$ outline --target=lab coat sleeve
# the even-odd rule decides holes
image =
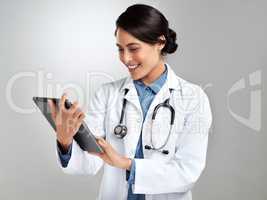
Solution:
[[[179,138],[176,143],[177,144],[174,157],[167,161],[147,159],[135,159],[136,164],[135,183],[133,186],[133,193],[157,194],[164,193],[182,193],[191,190],[194,184],[198,179],[202,172],[205,166],[208,141],[208,135],[212,120],[212,116],[209,101],[207,96],[201,88],[199,88],[199,107],[188,115],[186,122]]]
[[[66,167],[62,167],[59,156],[57,150],[58,159],[58,163],[64,173],[71,174],[76,174],[95,175],[103,165],[103,160],[98,157],[87,152],[82,150],[75,140],[73,140],[72,147],[72,151],[70,159]],[[88,111],[84,120],[91,132],[96,136],[105,137],[104,123],[106,111],[106,92],[103,84],[95,93],[88,106]]]

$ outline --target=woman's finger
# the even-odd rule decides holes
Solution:
[[[102,137],[98,137],[97,140],[98,144],[106,151],[108,151],[109,147],[109,145]]]
[[[115,158],[119,155],[118,154],[114,149],[111,144],[110,144],[103,138],[99,138],[98,140],[98,144],[100,145],[107,155],[108,156],[112,159],[110,160],[117,159]]]
[[[66,111],[65,104],[65,102],[67,98],[67,95],[68,94],[64,93],[61,98],[59,104],[60,110],[62,111]]]
[[[83,122],[84,116],[85,115],[81,116],[82,117],[78,118],[78,121],[76,123],[76,129],[79,130]],[[80,130],[83,131],[85,130]]]
[[[85,117],[85,115],[82,111],[81,113],[78,117],[78,122],[81,123],[82,123]]]
[[[75,113],[78,108],[78,103],[76,100],[72,105],[69,110],[69,112],[73,114],[74,113]]]
[[[76,119],[80,118],[83,114],[82,110],[79,108],[77,108],[75,112],[73,114],[73,118]]]
[[[101,142],[99,138],[100,137],[96,137],[96,141],[104,150],[104,147],[103,147]]]
[[[103,144],[107,144],[106,140],[103,138],[102,137],[98,137],[98,138]]]

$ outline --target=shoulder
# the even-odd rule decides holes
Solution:
[[[129,78],[130,77],[123,77],[123,78],[113,81],[107,82],[102,84],[97,88],[95,90],[95,96],[98,96],[100,99],[100,97],[106,100],[111,99],[115,100],[119,95],[121,90],[125,83]]]
[[[123,86],[128,79],[130,77],[124,77],[122,78],[114,81],[106,82],[108,83],[103,83],[100,87],[100,89],[104,90],[106,92],[118,92]]]
[[[206,92],[204,90],[201,85],[198,84],[190,81],[188,80],[186,80],[178,76],[177,75],[177,79],[178,79],[181,86],[180,90],[181,88],[182,90],[184,95],[188,96],[197,97],[201,97],[199,96],[203,95],[207,96]]]
[[[198,98],[203,95],[207,95],[206,94],[199,84],[197,84],[183,78],[178,75],[177,74],[172,68],[171,66],[167,64],[168,69],[168,73],[167,82],[169,84],[169,88],[171,88],[175,90],[176,91],[181,91],[175,94],[177,95],[182,94],[187,97],[190,97],[190,99],[194,98]]]
[[[179,105],[182,110],[190,113],[193,112],[200,111],[204,109],[206,113],[207,112],[210,112],[210,103],[209,98],[205,90],[199,85],[188,80],[186,80],[176,75],[176,77],[178,80],[180,86],[179,87],[178,93],[176,93],[175,97],[177,101],[176,101]]]

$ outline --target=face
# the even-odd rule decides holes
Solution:
[[[121,61],[128,69],[131,76],[133,80],[137,80],[141,79],[144,82],[149,82],[154,81],[150,79],[156,78],[157,74],[161,65],[165,66],[164,65],[162,57],[160,52],[164,45],[160,44],[156,44],[152,45],[139,40],[127,32],[120,28],[117,29],[116,40],[117,44],[119,53],[119,57]]]

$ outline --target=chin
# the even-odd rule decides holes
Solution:
[[[133,72],[130,72],[130,75],[133,80],[139,80],[144,78],[145,76],[146,78],[146,74],[142,71],[137,71]]]
[[[134,74],[130,74],[131,78],[134,80],[139,80],[143,78],[143,76],[142,75]]]
[[[131,74],[131,78],[134,80],[139,80],[141,78],[137,76],[132,76]]]

